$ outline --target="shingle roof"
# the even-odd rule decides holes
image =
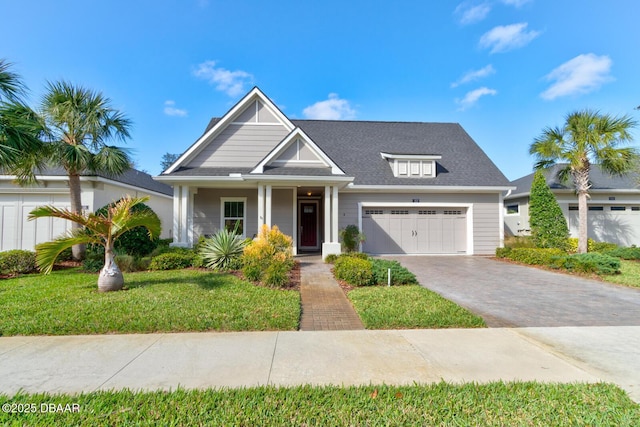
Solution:
[[[591,165],[590,174],[591,190],[608,190],[633,189],[637,190],[640,176],[636,173],[629,174],[623,177],[617,176],[613,176],[605,172],[597,165]],[[543,172],[550,188],[560,190],[571,190],[573,187],[571,182],[562,182],[558,177],[558,172],[566,165],[558,164],[548,170]],[[511,185],[517,187],[512,192],[512,196],[515,195],[529,192],[533,181],[534,173],[525,176],[511,182]]]
[[[144,172],[134,169],[130,169],[121,175],[117,176],[104,173],[99,173],[93,174],[88,172],[81,175],[84,176],[98,176],[133,186],[171,196],[173,196],[173,190],[169,185],[153,180],[152,176]],[[65,170],[61,167],[46,167],[38,172],[35,176],[66,176],[67,174]]]
[[[349,176],[355,177],[354,184],[361,185],[492,186],[507,186],[509,181],[458,123],[389,122],[349,121],[292,120],[298,126]],[[436,178],[396,178],[387,161],[380,156],[382,152],[392,154],[440,155]]]
[[[510,183],[503,174],[458,123],[451,123],[352,121],[309,120],[291,120],[294,124],[302,129],[347,176],[353,176],[355,185],[414,185],[437,186],[506,186]],[[437,162],[437,176],[433,178],[395,178],[387,160],[382,158],[381,153],[396,154],[437,155],[442,157]],[[191,176],[225,176],[232,172],[247,174],[247,169],[237,168],[180,168],[168,175]],[[327,174],[327,170],[276,168],[264,171],[266,175],[280,174],[285,175],[307,172],[306,175],[321,176]],[[207,130],[220,120],[215,118],[207,125]]]

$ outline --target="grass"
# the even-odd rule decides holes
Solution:
[[[640,288],[640,262],[636,261],[631,261],[621,260],[621,274],[615,275],[602,275],[601,279],[605,281],[626,286]]]
[[[288,388],[263,387],[244,389],[204,390],[178,390],[170,392],[142,392],[122,391],[95,392],[77,395],[19,394],[10,398],[0,395],[0,402],[35,404],[36,413],[0,413],[0,424],[40,426],[91,425],[250,425],[273,426],[290,425],[325,426],[362,425],[477,425],[488,426],[523,425],[532,426],[583,425],[634,426],[640,425],[640,407],[632,402],[622,390],[611,384],[570,384],[502,383],[454,385],[442,382],[437,384],[406,386],[317,387],[307,386]],[[78,405],[79,413],[39,413],[42,403],[46,404]]]
[[[255,286],[232,275],[192,270],[125,273],[125,286],[127,290],[110,293],[97,293],[97,275],[66,271],[58,271],[48,275],[31,275],[0,281],[0,336],[21,335],[58,335],[206,331],[297,330],[300,313],[299,292],[278,290]]]
[[[482,327],[486,326],[482,318],[429,290],[416,285],[408,285],[406,286],[376,286],[356,288],[349,292],[348,296],[361,319],[367,329],[395,329],[418,328],[463,328]]]

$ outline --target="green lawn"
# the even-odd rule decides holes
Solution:
[[[75,425],[171,425],[280,426],[284,425],[329,426],[365,425],[378,426],[388,425],[425,426],[439,425],[464,426],[563,426],[567,425],[604,426],[640,426],[640,407],[631,401],[621,389],[609,384],[573,384],[504,383],[499,382],[483,385],[472,384],[456,385],[444,383],[422,386],[311,387],[277,388],[269,387],[217,390],[179,390],[171,392],[99,392],[77,395],[20,394],[10,398],[0,395],[0,403],[33,403],[37,413],[12,413],[0,412],[0,425],[58,426]],[[42,403],[47,409],[52,404],[77,405],[79,413],[39,413]]]
[[[0,336],[21,335],[56,335],[206,331],[297,330],[300,314],[299,292],[279,290],[255,286],[232,275],[192,270],[125,273],[125,291],[109,293],[97,293],[97,275],[66,271],[58,271],[48,275],[31,275],[0,281]]]
[[[388,286],[375,286],[356,288],[348,292],[348,296],[361,319],[367,329],[437,328],[469,328],[486,326],[482,318],[429,290],[416,285]]]
[[[608,282],[624,285],[632,287],[640,287],[640,262],[636,261],[631,261],[621,260],[621,274],[617,275],[602,275],[601,278]]]

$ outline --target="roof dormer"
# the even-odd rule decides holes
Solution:
[[[380,153],[383,159],[387,160],[395,177],[404,178],[436,178],[436,160],[442,159],[440,155],[419,155]]]

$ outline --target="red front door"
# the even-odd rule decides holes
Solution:
[[[300,224],[301,228],[300,245],[302,247],[313,248],[317,248],[318,244],[317,228],[318,218],[318,206],[317,202],[302,202],[300,205]]]

